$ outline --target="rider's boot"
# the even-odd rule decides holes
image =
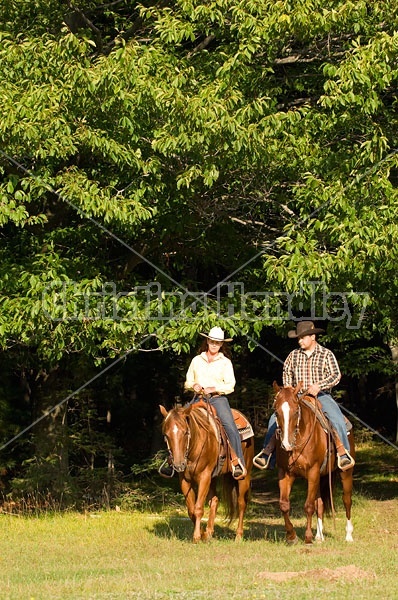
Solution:
[[[243,465],[241,460],[237,457],[235,461],[233,462],[232,463],[232,475],[234,479],[239,480],[243,479],[245,478],[247,474],[247,470],[245,466]]]
[[[355,463],[354,458],[350,454],[348,450],[344,446],[341,440],[336,431],[332,427],[332,433],[334,441],[336,447],[337,459],[337,464],[339,469],[343,471],[349,470],[354,467]]]
[[[230,453],[231,467],[232,477],[237,480],[240,480],[245,478],[247,474],[247,470],[242,461],[237,455],[235,451],[229,443]]]

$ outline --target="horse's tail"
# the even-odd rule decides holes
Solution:
[[[329,515],[332,513],[333,505],[333,493],[336,481],[337,471],[335,470],[320,477],[320,496],[323,502],[325,514]]]
[[[239,517],[239,505],[242,500],[246,507],[250,499],[251,491],[250,485],[248,485],[246,489],[242,490],[244,497],[239,497],[239,482],[233,478],[231,473],[227,473],[222,476],[222,500],[225,510],[225,517],[229,524],[235,519]]]
[[[230,523],[238,516],[238,482],[233,479],[232,475],[228,472],[223,475],[222,480],[222,499],[225,509],[226,516],[226,520]]]

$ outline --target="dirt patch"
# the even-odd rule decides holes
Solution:
[[[367,572],[353,565],[349,565],[331,569],[327,568],[321,569],[316,569],[296,572],[292,571],[276,572],[272,572],[266,571],[258,573],[258,578],[267,579],[272,581],[281,582],[297,577],[311,578],[316,579],[324,579],[330,581],[336,581],[342,579],[347,579],[351,581],[356,579],[371,578],[375,578],[374,573]]]

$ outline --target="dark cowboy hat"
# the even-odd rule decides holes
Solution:
[[[223,342],[228,342],[232,341],[232,338],[225,338],[224,335],[224,331],[219,327],[212,327],[214,328],[210,329],[209,334],[201,333],[199,334],[206,338],[214,341]]]
[[[296,330],[291,330],[287,333],[289,338],[296,338],[301,337],[306,335],[310,335],[322,333],[326,330],[320,328],[316,328],[312,321],[299,321],[296,326]]]

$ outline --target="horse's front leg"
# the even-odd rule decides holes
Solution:
[[[319,466],[315,465],[308,473],[308,480],[307,495],[304,507],[307,518],[307,522],[305,534],[305,544],[312,544],[313,540],[312,523],[312,518],[315,511],[315,503],[316,499],[319,494],[319,485],[320,477]]]
[[[209,493],[208,497],[209,499],[209,514],[206,529],[201,538],[206,541],[211,539],[214,533],[215,520],[219,503],[218,495],[217,497],[216,492],[216,480],[213,478],[211,481]]]
[[[199,499],[200,487],[199,483],[197,496],[195,493],[193,486],[193,482],[188,480],[181,474],[180,479],[181,490],[184,495],[189,518],[192,520],[194,526],[193,537],[193,542],[196,543],[202,540],[201,522],[204,512],[204,500]]]
[[[295,479],[294,475],[287,472],[280,468],[278,472],[280,496],[279,501],[280,509],[284,518],[286,533],[286,542],[289,544],[294,544],[298,542],[296,533],[290,518],[290,494],[293,483]]]
[[[202,539],[207,541],[207,535],[205,531],[202,535],[201,528],[201,521],[203,517],[204,513],[204,507],[209,491],[211,480],[211,470],[207,469],[201,473],[198,479],[198,487],[195,504],[193,510],[195,518],[195,525],[193,539],[195,543]],[[213,508],[214,511],[214,505]]]
[[[180,474],[180,487],[185,499],[188,515],[192,521],[196,530],[196,518],[194,509],[195,505],[195,493],[192,482],[186,479],[183,474]],[[195,531],[194,536],[195,538]]]

